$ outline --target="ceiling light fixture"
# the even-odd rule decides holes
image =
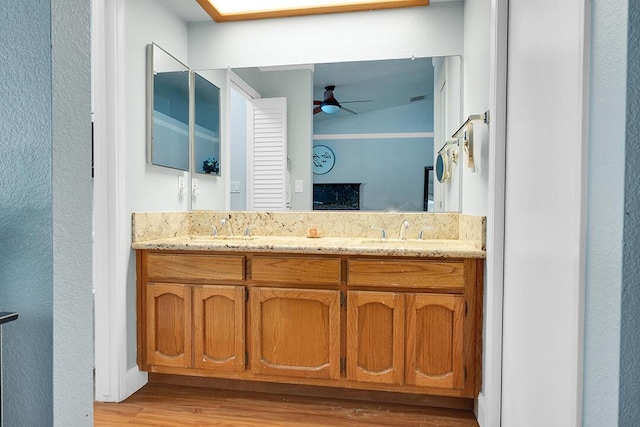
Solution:
[[[330,114],[338,112],[341,106],[328,103],[325,103],[321,105],[321,110],[326,113]]]
[[[350,1],[340,0],[219,0],[196,0],[200,5],[216,22],[233,21],[255,19],[330,13],[341,12],[421,6],[429,5],[429,0],[354,0]]]

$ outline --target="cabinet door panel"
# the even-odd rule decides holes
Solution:
[[[339,291],[265,288],[257,287],[250,290],[252,344],[251,369],[253,373],[282,375],[309,378],[324,378],[337,379],[340,375],[340,324]]]
[[[464,297],[454,295],[421,294],[407,294],[407,348],[406,383],[413,385],[445,388],[452,389],[462,389],[464,385]]]
[[[169,284],[149,283],[147,287],[147,364],[175,367],[192,367],[191,317],[190,313],[191,305],[191,290],[188,285],[178,284]]]
[[[244,287],[238,286],[195,286],[194,291],[193,311],[194,319],[194,345],[195,367],[201,369],[207,369],[223,371],[244,371],[244,317]]]
[[[347,321],[347,380],[395,384],[402,384],[404,375],[404,298],[402,294],[386,292],[349,291],[348,296]]]

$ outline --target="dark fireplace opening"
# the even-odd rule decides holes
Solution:
[[[338,184],[313,184],[313,210],[360,210],[360,183],[342,183]]]

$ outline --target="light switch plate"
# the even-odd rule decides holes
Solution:
[[[231,181],[230,184],[230,192],[233,193],[240,193],[240,189],[241,185],[239,181]]]
[[[295,185],[294,190],[296,193],[300,193],[303,192],[303,180],[295,180]]]
[[[180,197],[184,196],[186,191],[185,184],[185,180],[184,176],[180,175],[179,177],[178,175],[178,194]]]
[[[197,196],[200,194],[200,190],[198,185],[198,181],[196,178],[192,178],[192,194],[193,196]]]

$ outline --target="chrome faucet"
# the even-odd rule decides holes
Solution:
[[[387,235],[385,229],[384,229],[381,227],[373,225],[370,225],[369,227],[370,229],[379,230],[381,233],[381,239],[387,239]]]
[[[231,223],[230,219],[226,218],[223,218],[221,221],[221,226],[222,228],[226,228],[227,236],[229,237],[233,237],[233,232]]]
[[[406,240],[406,231],[409,227],[409,223],[406,219],[402,221],[399,232],[399,239],[402,240]]]

